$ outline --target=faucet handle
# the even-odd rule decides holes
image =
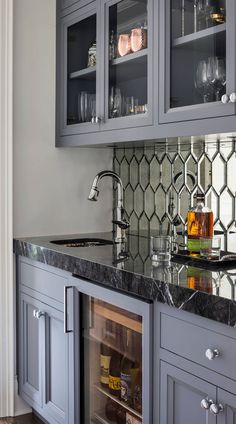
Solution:
[[[125,219],[121,219],[123,220],[113,220],[112,223],[118,225],[121,229],[125,230],[130,227],[130,223]]]

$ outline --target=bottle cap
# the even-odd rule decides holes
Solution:
[[[198,192],[194,195],[194,199],[195,198],[198,200],[203,200],[204,201],[205,200],[205,196],[204,193]]]

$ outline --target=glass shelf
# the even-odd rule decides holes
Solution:
[[[142,415],[125,403],[120,400],[116,397],[110,394],[109,392],[102,388],[97,384],[94,385],[94,386],[97,391],[101,393],[105,396],[111,399],[116,403],[121,406],[126,410],[137,417],[141,420],[142,420]]]
[[[92,66],[94,67],[90,67],[77,71],[73,72],[69,74],[69,79],[78,79],[76,78],[85,79],[95,79],[96,77],[96,66]]]
[[[184,45],[190,43],[207,38],[226,31],[226,23],[222,24],[214,27],[208,28],[204,30],[194,33],[184,36],[174,39],[172,43],[172,47],[176,47]]]
[[[130,61],[135,61],[135,64],[137,61],[142,63],[144,62],[143,57],[146,57],[147,55],[147,48],[140,50],[140,51],[128,54],[125,56],[116,58],[112,60],[110,64],[113,66],[118,65],[129,62]]]

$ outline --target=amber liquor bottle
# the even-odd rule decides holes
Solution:
[[[204,194],[200,193],[196,193],[196,206],[188,211],[187,218],[187,228],[188,240],[187,244],[188,250],[191,255],[195,255],[200,253],[200,238],[213,238],[213,212],[209,208],[205,206],[205,199]]]

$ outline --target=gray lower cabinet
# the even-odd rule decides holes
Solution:
[[[67,277],[50,267],[46,267],[36,262],[19,259],[18,264],[18,308],[19,312],[18,329],[18,360],[19,392],[22,398],[44,419],[51,424],[74,424],[74,401],[73,388],[74,382],[73,363],[74,359],[73,342],[73,332],[65,334],[64,329],[65,319],[64,315],[63,292],[64,285],[67,281]]]
[[[236,381],[234,352],[236,351],[236,340],[235,329],[219,323],[156,303],[154,307],[154,348],[158,353],[157,360],[154,364],[154,422],[158,424],[232,424],[236,422]]]
[[[20,322],[18,338],[19,342],[19,388],[21,396],[29,403],[42,409],[43,404],[43,393],[42,386],[43,388],[42,357],[42,347],[41,340],[43,331],[44,333],[43,324],[43,320],[36,319],[34,315],[36,311],[40,310],[41,303],[33,298],[22,293],[21,292],[19,299],[19,316]]]
[[[20,293],[20,313],[21,317],[20,326],[20,367],[19,384],[21,397],[26,400],[40,415],[51,423],[69,424],[69,361],[74,359],[69,357],[69,336],[64,334],[64,316],[62,312],[23,293]]]
[[[216,387],[197,377],[161,360],[160,367],[160,423],[163,424],[216,424],[216,417],[207,410],[205,410],[200,406],[203,399],[216,399]]]
[[[236,421],[236,395],[221,389],[218,389],[218,400],[222,405],[224,409],[223,409],[222,413],[220,413],[217,419],[217,424],[234,424]]]

